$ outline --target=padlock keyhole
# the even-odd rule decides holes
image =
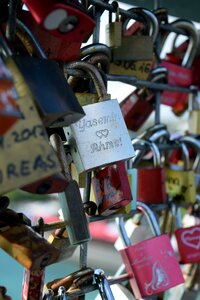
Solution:
[[[75,16],[70,16],[66,18],[60,23],[59,27],[59,31],[62,33],[66,33],[72,31],[76,26],[78,22],[78,18]]]
[[[51,187],[52,186],[51,181],[46,181],[46,182],[42,184],[37,188],[36,193],[39,194],[46,194]]]

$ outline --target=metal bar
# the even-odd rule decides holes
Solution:
[[[153,89],[162,91],[167,90],[176,92],[189,93],[197,93],[197,89],[193,87],[191,88],[189,87],[187,88],[174,85],[174,86],[167,84],[158,83],[150,81],[140,80],[139,81],[136,77],[125,75],[107,75],[107,79],[111,81],[119,81],[132,85],[139,87],[145,87]]]
[[[111,12],[115,12],[115,8],[112,5],[99,0],[89,0],[89,3],[92,5],[103,8]],[[169,24],[160,24],[160,28],[167,31],[174,32],[178,34],[180,34],[188,36],[190,34],[184,30],[177,28],[176,28]],[[139,16],[138,15],[123,9],[119,8],[119,11],[120,15],[125,16],[125,17],[133,19],[140,22],[143,22],[143,19]],[[133,6],[130,7],[134,7],[134,4]]]
[[[150,81],[142,80],[137,79],[136,77],[125,75],[112,75],[107,74],[107,80],[112,81],[119,81],[128,84],[138,87],[145,87],[156,90],[162,91],[167,90],[176,92],[189,93],[196,94],[198,89],[193,86],[187,88],[175,85],[174,86],[167,84],[158,83]],[[85,72],[75,69],[70,69],[66,67],[65,70],[67,71],[67,75],[71,76],[87,78],[88,76]]]

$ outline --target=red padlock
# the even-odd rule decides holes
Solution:
[[[153,111],[154,111],[155,105],[155,95],[152,90],[144,87],[142,88],[138,88],[135,90],[130,94],[120,103],[120,107],[127,127],[129,130],[136,131],[141,127],[148,118]],[[152,82],[157,82],[166,83],[166,68],[160,67],[157,68],[152,70],[150,75],[149,78]]]
[[[120,250],[126,269],[129,275],[131,287],[136,298],[137,299],[149,297],[160,293],[184,282],[184,280],[181,269],[179,265],[177,257],[170,242],[170,237],[166,234],[161,234],[158,224],[152,210],[148,206],[141,202],[137,202],[137,208],[145,214],[153,231],[156,236],[132,245],[125,230],[123,218],[119,218],[118,221],[121,237],[125,245],[124,249]]]
[[[14,82],[11,74],[7,67],[5,65],[2,59],[0,57],[0,124],[1,122],[0,131],[0,135],[4,135],[14,124],[18,119],[22,117],[22,115],[17,105],[17,98],[18,96],[14,86]]]
[[[171,85],[179,85],[185,87],[190,86],[193,82],[193,73],[191,67],[197,51],[199,39],[198,32],[196,28],[192,22],[184,20],[178,19],[170,24],[176,28],[183,29],[189,33],[190,37],[188,45],[183,58],[180,65],[180,58],[176,55],[170,55],[168,52],[166,59],[162,60],[161,65],[167,68],[169,76],[168,77],[168,83]],[[188,95],[184,93],[168,91],[164,91],[161,96],[161,103],[169,106],[173,107],[177,105],[179,113],[184,111],[186,109],[188,100]]]
[[[47,0],[40,1],[28,0],[23,1],[27,6],[30,11],[21,11],[20,18],[29,28],[39,42],[49,59],[61,60],[65,62],[75,60],[78,58],[81,45],[92,33],[95,26],[95,21],[87,14],[87,10],[77,1]]]
[[[149,204],[157,204],[166,202],[167,198],[167,195],[165,187],[165,182],[166,182],[164,169],[161,165],[160,153],[158,148],[155,143],[149,143],[146,141],[142,141],[141,139],[141,143],[145,148],[145,144],[152,149],[153,153],[154,166],[152,167],[138,168],[137,171],[137,199],[142,202]]]
[[[181,219],[180,208],[177,208],[177,214],[178,212],[177,218],[177,222],[180,227],[174,231],[174,234],[176,238],[180,260],[180,263],[184,264],[188,264],[199,263],[200,261],[200,223],[200,219],[196,218],[196,220],[199,220],[199,221],[193,222],[195,224],[192,226],[186,227],[182,227],[182,223],[183,223]]]
[[[120,161],[115,164],[108,166],[100,170],[96,170],[92,179],[92,184],[96,203],[97,203],[99,215],[105,215],[103,216],[109,215],[115,212],[121,208],[129,204],[132,199],[132,195],[128,179],[127,171],[126,170],[124,161]]]

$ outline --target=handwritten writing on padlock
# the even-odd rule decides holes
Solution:
[[[130,157],[134,156],[133,148],[130,142],[130,138],[117,100],[111,100],[85,106],[84,105],[84,109],[86,116],[76,123],[71,125],[71,130],[75,140],[77,141],[77,146],[78,150],[81,154],[81,158],[83,162],[84,168],[86,170],[94,169],[99,166],[102,166],[108,163],[107,158],[105,162],[105,157],[110,157],[110,162],[112,162],[130,158]]]
[[[200,225],[197,225],[186,228],[181,228],[177,229],[174,233],[177,241],[180,258],[181,263],[196,263],[200,262]]]

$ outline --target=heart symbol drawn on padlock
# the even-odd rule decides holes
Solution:
[[[198,250],[199,248],[200,250],[200,228],[195,228],[191,230],[186,230],[182,232],[181,237],[182,242],[186,245],[190,247]]]
[[[77,17],[73,16],[68,16],[66,10],[62,9],[56,9],[48,14],[44,21],[44,25],[45,29],[50,30],[54,30],[59,28],[60,31],[64,33],[68,32],[72,30],[73,30],[77,23],[78,22]]]
[[[96,131],[97,138],[98,137],[100,138],[107,137],[109,133],[109,130],[107,129],[102,130]]]

